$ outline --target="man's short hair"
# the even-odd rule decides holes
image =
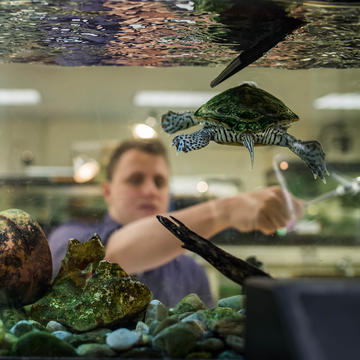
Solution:
[[[106,177],[108,181],[111,181],[113,176],[114,170],[122,155],[128,151],[133,149],[141,151],[150,154],[155,155],[159,155],[163,157],[168,165],[169,165],[167,150],[161,141],[157,139],[130,139],[124,141],[113,150],[106,168]]]

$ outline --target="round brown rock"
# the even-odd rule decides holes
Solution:
[[[32,303],[41,297],[48,288],[50,284],[52,276],[52,262],[50,249],[45,235],[39,224],[27,213],[19,209],[10,209],[0,212],[0,305],[3,304],[23,305]]]

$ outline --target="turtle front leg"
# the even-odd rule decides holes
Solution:
[[[187,152],[200,149],[208,145],[213,136],[212,131],[206,127],[195,132],[190,134],[186,134],[178,135],[174,137],[172,145],[175,146],[178,152],[182,151]]]
[[[180,130],[183,130],[195,125],[199,124],[198,120],[196,120],[193,116],[193,112],[176,113],[172,111],[170,111],[163,115],[162,116],[161,121],[161,125],[165,132],[169,133],[170,134],[174,133]]]

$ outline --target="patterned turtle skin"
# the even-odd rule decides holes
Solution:
[[[203,128],[193,133],[174,136],[173,145],[180,151],[186,152],[203,148],[211,141],[221,144],[245,146],[249,150],[252,166],[254,161],[254,145],[274,145],[287,147],[304,161],[313,173],[315,180],[317,176],[325,182],[325,174],[328,174],[325,162],[325,154],[320,143],[316,140],[310,141],[301,141],[287,133],[287,128],[300,118],[280,100],[271,94],[259,88],[253,83],[246,82],[236,87],[227,90],[215,96],[194,112],[177,113],[170,111],[163,115],[161,121],[162,128],[169,134],[201,124]]]

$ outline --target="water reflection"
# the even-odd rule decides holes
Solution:
[[[0,62],[35,62],[65,65],[126,65],[153,66],[226,64],[244,52],[261,44],[260,60],[255,61],[257,65],[296,69],[316,67],[358,67],[360,58],[359,8],[355,6],[330,6],[325,2],[318,3],[302,2],[229,0],[225,1],[211,0],[179,1],[153,0],[134,1],[102,0],[3,0],[0,4]],[[289,20],[296,22],[276,37],[284,23],[288,24]],[[248,63],[258,59],[253,56]]]

